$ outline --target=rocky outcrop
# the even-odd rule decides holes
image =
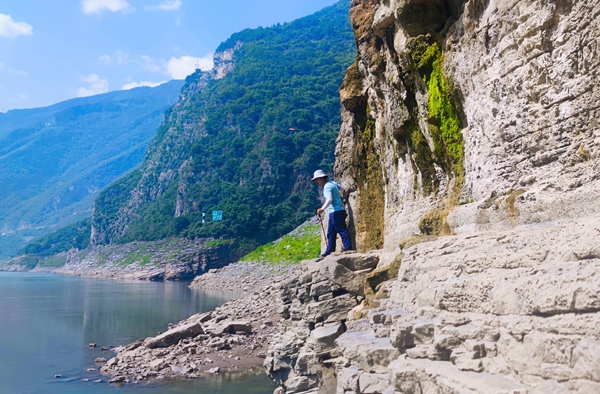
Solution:
[[[600,133],[598,123],[598,92],[592,88],[598,78],[600,59],[598,48],[600,5],[594,1],[573,2],[568,0],[487,1],[353,0],[351,14],[359,54],[356,64],[349,69],[342,87],[343,123],[336,149],[336,176],[349,191],[358,250],[383,249],[392,253],[398,250],[398,241],[413,234],[445,234],[508,228],[512,226],[581,217],[598,213]]]
[[[302,264],[302,274],[283,285],[278,299],[282,325],[274,331],[264,364],[269,375],[279,384],[278,393],[595,393],[600,392],[600,302],[598,290],[600,286],[600,206],[598,96],[593,83],[598,79],[600,4],[596,1],[542,0],[352,0],[351,15],[359,56],[347,72],[342,88],[343,122],[336,149],[336,177],[349,193],[349,215],[358,251],[370,253],[339,254]],[[166,337],[180,338],[179,330]],[[186,346],[183,338],[175,346]]]
[[[271,347],[265,363],[268,373],[289,393],[543,393],[594,393],[600,391],[600,334],[597,328],[600,323],[600,250],[596,245],[600,235],[600,218],[593,217],[546,228],[531,227],[497,232],[485,232],[425,239],[404,249],[398,278],[381,282],[373,289],[364,281],[365,299],[357,295],[352,281],[348,287],[340,282],[328,267],[340,264],[338,256],[309,264],[310,272],[286,285],[282,293],[284,329],[276,344]],[[360,254],[343,257],[352,260]]]
[[[344,254],[336,254],[323,260],[306,261],[302,263],[303,274],[283,285],[281,297],[282,303],[279,313],[285,320],[284,326],[270,348],[264,364],[268,374],[289,393],[305,392],[320,387],[331,388],[328,383],[333,376],[340,352],[335,345],[335,340],[347,330],[346,323],[349,312],[364,300],[364,286],[362,286],[367,274],[375,268],[380,258],[376,255]],[[384,349],[398,353],[389,344]]]

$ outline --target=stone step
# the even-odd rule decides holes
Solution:
[[[510,376],[462,371],[449,362],[435,361],[424,359],[412,359],[406,358],[395,361],[389,367],[390,384],[394,390],[404,393],[470,393],[493,394],[528,394],[527,388],[516,381]]]
[[[352,360],[352,364],[357,366],[360,370],[369,373],[381,374],[386,372],[389,364],[396,360],[400,355],[400,351],[391,345],[389,338],[378,338],[374,330],[367,330],[365,331],[347,332],[341,335],[335,342],[337,346],[345,357]]]

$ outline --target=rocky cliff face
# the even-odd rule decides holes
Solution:
[[[187,108],[190,104],[190,99],[204,88],[210,80],[223,78],[233,67],[233,53],[244,44],[238,43],[234,48],[214,54],[214,68],[209,71],[198,70],[187,78],[181,92],[180,99],[171,109],[167,111],[163,125],[158,131],[159,137],[154,139],[148,148],[148,153],[144,163],[144,171],[139,174],[139,179],[134,179],[135,185],[130,193],[128,200],[118,211],[117,219],[101,226],[92,223],[91,244],[101,244],[111,239],[119,237],[126,233],[130,221],[139,215],[138,209],[144,204],[157,198],[164,194],[178,176],[177,168],[181,167],[185,168],[184,161],[189,146],[205,132],[197,126],[195,117],[191,116]],[[93,217],[102,217],[95,208]]]
[[[342,88],[343,123],[336,149],[336,177],[350,193],[351,221],[358,251],[379,250],[365,254],[331,256],[321,261],[305,263],[305,275],[283,286],[281,315],[285,320],[283,333],[271,347],[265,365],[269,374],[280,384],[279,393],[595,393],[600,391],[600,305],[598,295],[600,272],[600,208],[598,94],[593,87],[599,72],[600,3],[596,1],[394,0],[353,0],[350,14],[360,56],[348,71]],[[378,268],[360,264],[366,257],[379,256]]]
[[[359,54],[358,61],[348,70],[341,94],[343,105],[343,124],[336,151],[336,175],[350,189],[358,250],[381,248],[397,251],[400,240],[415,233],[440,234],[507,228],[513,225],[539,223],[597,213],[600,130],[598,124],[598,93],[594,88],[599,66],[598,43],[600,6],[595,1],[510,1],[476,0],[465,1],[373,0],[353,0],[351,13]]]

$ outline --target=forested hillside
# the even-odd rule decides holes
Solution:
[[[146,148],[164,117],[164,111],[178,100],[183,81],[172,81],[154,88],[145,87],[70,100],[47,107],[23,110],[15,110],[0,114],[0,259],[11,255],[33,237],[42,235],[91,215],[94,199],[101,189],[134,168],[142,162]]]
[[[206,236],[267,241],[286,233],[313,214],[317,199],[316,189],[310,180],[312,171],[318,167],[328,170],[333,168],[335,140],[340,126],[339,89],[346,69],[355,58],[355,44],[349,21],[347,0],[336,4],[310,16],[283,25],[244,31],[235,34],[217,49],[217,59],[231,58],[233,68],[221,79],[199,71],[189,76],[183,89],[183,99],[170,110],[150,147],[142,167],[104,190],[97,199],[92,220],[92,242],[98,244],[159,239],[172,236],[195,237]],[[211,221],[211,211],[223,211],[223,221]],[[202,212],[206,212],[207,223],[202,224]]]

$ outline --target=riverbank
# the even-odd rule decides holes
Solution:
[[[196,378],[211,373],[225,373],[245,370],[262,366],[272,340],[281,330],[281,318],[278,312],[282,306],[280,291],[281,285],[291,278],[299,275],[300,265],[275,265],[260,263],[236,263],[220,269],[216,269],[198,277],[190,287],[205,290],[218,290],[241,291],[246,295],[228,302],[211,312],[195,315],[171,326],[169,330],[152,338],[141,339],[129,345],[114,349],[115,355],[102,366],[101,372],[111,376],[112,383],[122,383],[156,379]]]
[[[197,276],[214,269],[221,268],[235,261],[244,254],[232,240],[196,239],[182,239],[166,239],[153,242],[134,242],[116,245],[100,245],[80,250],[73,249],[67,253],[49,257],[30,255],[19,256],[0,265],[0,270],[15,271],[49,272],[74,276],[114,279],[153,280],[172,280],[191,281]]]

